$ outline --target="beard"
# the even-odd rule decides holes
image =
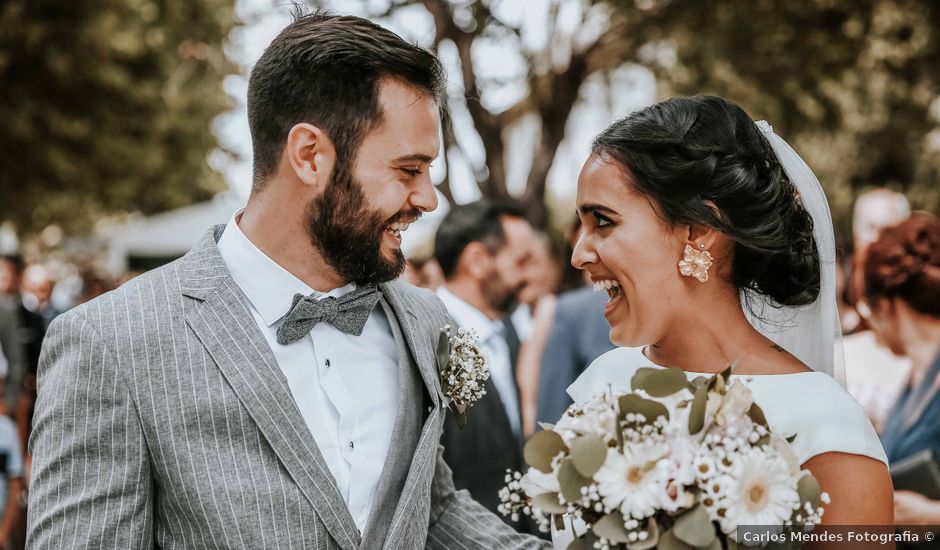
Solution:
[[[513,310],[518,304],[518,293],[522,286],[514,289],[505,284],[500,276],[494,272],[490,276],[483,280],[481,289],[485,300],[495,310],[505,314]]]
[[[397,221],[416,219],[422,213],[415,209],[400,212],[386,220],[380,212],[369,209],[361,184],[352,174],[350,162],[337,164],[326,188],[322,194],[310,201],[306,209],[305,222],[309,237],[327,264],[343,279],[361,285],[383,283],[397,278],[403,273],[406,262],[401,249],[395,249],[392,258],[387,258],[381,253],[383,234],[390,224]]]

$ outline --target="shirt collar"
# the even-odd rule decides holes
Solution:
[[[478,309],[457,296],[445,287],[441,285],[436,292],[451,316],[460,327],[475,331],[481,342],[485,342],[494,335],[502,332],[502,321],[490,319]]]
[[[232,217],[226,226],[218,242],[218,249],[234,281],[241,289],[267,325],[272,326],[290,310],[295,294],[312,295],[318,298],[329,296],[339,297],[355,289],[355,283],[350,283],[342,287],[325,292],[315,290],[285,269],[254,245],[240,229],[238,221],[243,210],[239,210]]]

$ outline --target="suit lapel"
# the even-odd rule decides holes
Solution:
[[[385,297],[392,309],[405,337],[408,346],[417,364],[421,375],[435,408],[440,406],[441,400],[441,390],[435,352],[430,341],[431,336],[427,327],[422,325],[416,314],[417,305],[406,293],[399,289],[396,283],[385,283],[380,286]],[[433,345],[437,344],[435,333]]]
[[[358,549],[361,539],[356,526],[329,470],[293,398],[286,380],[273,354],[246,306],[247,300],[229,275],[215,243],[223,226],[219,226],[189,254],[183,292],[199,301],[187,313],[187,323],[207,350],[277,456],[322,520],[334,540],[345,550]]]

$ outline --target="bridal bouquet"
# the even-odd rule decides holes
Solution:
[[[690,381],[681,369],[640,368],[631,381],[632,392],[620,394],[611,391],[570,407],[555,426],[546,425],[526,445],[523,456],[530,467],[526,473],[508,473],[506,486],[500,493],[500,512],[516,519],[522,514],[532,516],[546,532],[554,519],[559,530],[568,522],[583,526],[569,549],[729,548],[734,548],[737,526],[749,525],[772,526],[777,531],[809,529],[820,521],[827,498],[810,472],[802,469],[788,439],[771,431],[760,408],[754,402],[747,384],[730,380],[731,368],[710,378],[700,377]]]

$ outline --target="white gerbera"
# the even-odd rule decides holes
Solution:
[[[739,525],[781,525],[790,518],[795,507],[799,505],[800,499],[797,489],[797,480],[785,458],[756,449],[738,456],[735,471],[729,480],[730,484],[726,489],[727,507],[722,528],[728,533]]]
[[[643,519],[650,516],[663,507],[664,501],[667,497],[668,469],[666,462],[662,460],[668,448],[663,445],[639,443],[626,445],[622,455],[617,449],[609,449],[604,463],[594,477],[605,509],[610,510],[620,509],[625,518]]]

